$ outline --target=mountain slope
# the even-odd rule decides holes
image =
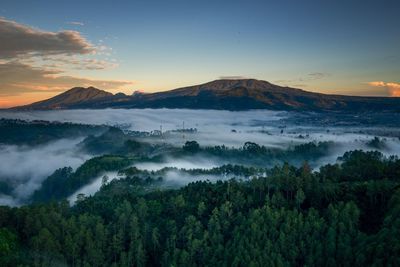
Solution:
[[[90,97],[80,99],[86,89],[78,90],[79,96],[74,97],[75,93],[72,89],[56,97],[30,105],[21,108],[26,109],[83,108],[173,108],[206,109],[241,110],[258,109],[289,110],[324,111],[379,111],[385,110],[392,111],[400,111],[400,99],[384,97],[363,97],[331,95],[309,92],[299,89],[278,86],[265,81],[250,79],[242,79],[238,80],[217,80],[203,84],[175,89],[169,91],[153,93],[136,93],[131,96],[120,94],[114,95],[94,88],[90,89]],[[98,96],[92,92],[103,92]]]
[[[113,94],[93,87],[84,88],[82,87],[75,87],[58,95],[49,99],[38,102],[25,106],[20,108],[27,109],[65,109],[73,107],[75,105],[80,105],[113,96]]]

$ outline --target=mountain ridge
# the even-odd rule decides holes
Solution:
[[[62,109],[67,108],[71,104],[83,103],[92,101],[98,99],[114,96],[112,93],[101,90],[91,86],[86,88],[82,87],[74,87],[64,92],[49,99],[44,100],[40,101],[27,105],[15,108],[20,109],[25,109],[23,108],[32,109]]]
[[[388,97],[371,97],[335,95],[311,92],[300,89],[275,85],[266,81],[251,79],[240,79],[234,80],[222,79],[196,85],[178,88],[173,90],[151,93],[135,93],[131,95],[126,95],[122,93],[113,94],[93,87],[76,87],[49,99],[23,106],[12,108],[19,110],[85,109],[118,108],[177,108],[200,109],[239,110],[261,109],[311,111],[338,111],[343,110],[366,111],[377,110],[400,111],[400,99]]]

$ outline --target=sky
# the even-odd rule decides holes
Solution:
[[[137,90],[148,92],[162,91],[202,83],[221,78],[254,78],[285,86],[290,86],[320,93],[400,97],[400,1],[341,0],[331,1],[314,0],[248,1],[188,1],[153,1],[105,1],[1,0],[0,9],[0,108],[26,104],[53,96],[76,86],[94,86],[114,93],[121,92],[129,94]]]

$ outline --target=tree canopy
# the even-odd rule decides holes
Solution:
[[[274,167],[263,174],[256,174],[245,180],[232,179],[227,181],[197,181],[180,188],[171,190],[140,190],[148,185],[160,181],[142,179],[133,168],[125,179],[115,180],[104,184],[99,192],[93,196],[85,198],[74,206],[69,206],[66,201],[51,202],[14,208],[0,207],[0,266],[400,266],[400,160],[394,157],[386,158],[381,153],[354,151],[344,154],[339,164],[323,166],[318,172],[313,172],[306,161],[300,168],[285,164]],[[56,172],[59,177],[76,175],[84,171],[71,172],[67,167]]]

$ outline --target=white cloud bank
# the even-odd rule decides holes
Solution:
[[[62,139],[61,140],[37,147],[32,147],[9,145],[0,145],[0,180],[13,185],[14,189],[11,196],[0,195],[0,205],[17,205],[21,203],[31,195],[35,190],[39,188],[43,180],[45,179],[57,169],[67,166],[75,168],[81,165],[86,160],[91,156],[75,151],[75,146],[83,139],[76,139],[72,140]]]

